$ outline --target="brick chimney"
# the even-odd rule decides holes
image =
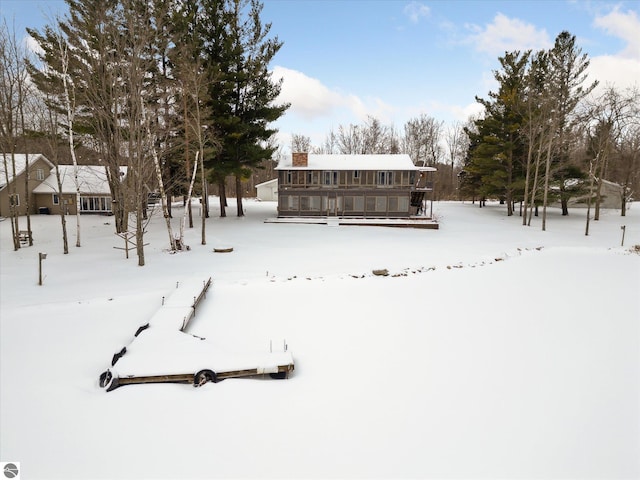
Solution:
[[[307,151],[302,153],[292,153],[292,166],[295,167],[307,167],[308,165],[308,155]]]

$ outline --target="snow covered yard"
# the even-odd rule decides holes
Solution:
[[[174,255],[165,252],[167,237],[161,216],[153,218],[147,235],[146,266],[139,268],[134,254],[126,261],[109,216],[82,217],[82,248],[76,248],[73,234],[69,255],[62,254],[59,216],[33,216],[34,246],[12,251],[9,221],[0,222],[0,461],[20,461],[23,478],[426,478],[640,478],[640,255],[629,253],[629,246],[640,244],[640,204],[634,204],[625,218],[610,210],[584,236],[584,211],[575,209],[567,219],[552,209],[545,233],[535,218],[533,227],[522,227],[520,217],[507,217],[503,207],[452,203],[434,204],[441,230],[265,224],[262,220],[275,214],[275,202],[247,202],[247,217],[209,218],[206,245],[200,245],[199,217],[185,239],[192,250]],[[226,349],[268,351],[270,341],[287,341],[297,366],[290,380],[232,379],[195,389],[188,385],[131,385],[107,393],[98,386],[98,375],[110,365],[111,355],[130,342],[137,328],[148,321],[178,279],[212,277],[214,282],[188,330]],[[38,252],[46,252],[44,286],[37,286]],[[216,245],[233,245],[233,253],[212,253]],[[386,267],[391,275],[377,278],[370,271]],[[622,225],[626,225],[625,247],[620,247]]]

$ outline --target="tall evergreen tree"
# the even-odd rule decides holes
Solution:
[[[212,116],[212,122],[221,139],[221,150],[206,163],[213,169],[215,179],[223,189],[226,177],[233,174],[236,178],[237,216],[243,216],[241,180],[245,177],[264,160],[270,158],[275,148],[267,141],[276,131],[268,126],[284,113],[288,105],[275,103],[281,89],[281,83],[273,80],[269,71],[269,64],[283,44],[276,38],[268,38],[271,24],[263,25],[261,19],[262,4],[257,0],[204,0],[204,10],[207,20],[205,30],[208,40],[205,45],[205,61],[210,74],[218,80],[211,85],[209,96],[209,106]],[[221,194],[221,215],[225,216],[225,200]]]
[[[498,92],[489,92],[489,100],[478,98],[475,99],[485,107],[485,117],[476,121],[477,133],[469,133],[475,146],[472,152],[470,165],[466,166],[469,174],[481,177],[480,193],[484,196],[497,196],[507,203],[508,215],[512,215],[514,199],[522,197],[521,189],[524,183],[523,172],[525,146],[520,130],[523,123],[526,69],[529,61],[530,51],[523,53],[517,51],[508,53],[499,58],[502,69],[493,73],[500,86]]]
[[[557,138],[551,167],[552,179],[559,186],[562,215],[568,215],[568,202],[572,195],[579,193],[569,185],[568,180],[579,177],[583,179],[586,175],[579,166],[571,162],[570,154],[572,121],[574,112],[579,103],[598,85],[597,81],[585,86],[583,84],[587,77],[587,69],[590,63],[587,54],[582,54],[582,50],[576,46],[576,37],[568,32],[563,30],[556,38],[554,46],[549,52],[550,70],[549,92],[553,97],[554,110],[553,112]]]

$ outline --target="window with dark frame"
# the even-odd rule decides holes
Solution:
[[[391,171],[378,171],[377,178],[377,184],[380,185],[391,185],[393,181],[393,172]]]
[[[323,174],[323,184],[326,185],[337,185],[338,183],[338,172],[336,171],[324,171]]]

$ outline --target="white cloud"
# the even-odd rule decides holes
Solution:
[[[640,60],[606,55],[591,57],[589,68],[589,77],[585,85],[591,84],[596,79],[600,82],[597,91],[608,86],[614,86],[620,89],[626,89],[635,86],[640,87]]]
[[[276,65],[273,70],[273,74],[274,80],[283,79],[282,90],[278,100],[292,104],[289,111],[294,113],[308,120],[318,116],[324,116],[330,114],[332,110],[344,103],[342,96],[336,92],[332,91],[317,79],[308,76],[301,72]]]
[[[475,102],[462,106],[454,105],[449,108],[451,114],[454,119],[462,122],[466,122],[470,118],[474,118],[479,117],[483,114],[484,110],[483,106],[477,102]]]
[[[273,80],[283,79],[282,90],[278,100],[292,104],[287,112],[298,116],[307,122],[322,118],[333,120],[337,124],[358,122],[365,119],[368,114],[374,116],[382,121],[387,118],[392,109],[388,104],[377,98],[368,98],[364,99],[354,94],[345,94],[331,89],[323,84],[320,80],[310,77],[299,71],[276,65],[273,70]]]
[[[475,25],[467,25],[467,28],[473,32],[467,39],[467,43],[475,46],[476,50],[486,53],[493,56],[500,56],[507,52],[518,50],[525,51],[523,50],[532,49],[536,50],[549,48],[553,43],[545,29],[538,29],[533,25],[515,18],[510,18],[500,12],[494,17],[493,22],[483,27]]]
[[[403,12],[410,20],[413,23],[418,23],[421,17],[428,17],[430,14],[430,8],[422,3],[416,1],[412,1],[404,7]]]
[[[617,7],[609,13],[603,16],[597,16],[594,21],[594,25],[599,28],[604,29],[609,35],[617,37],[626,42],[626,47],[618,56],[640,60],[640,20],[635,11],[621,12]]]
[[[604,30],[610,35],[619,38],[625,42],[624,48],[616,54],[595,56],[590,58],[589,75],[590,82],[596,79],[600,81],[599,90],[607,86],[613,86],[624,89],[634,86],[640,86],[640,33],[640,19],[635,11],[621,12],[617,7],[606,15],[595,17],[594,22],[595,26]]]

